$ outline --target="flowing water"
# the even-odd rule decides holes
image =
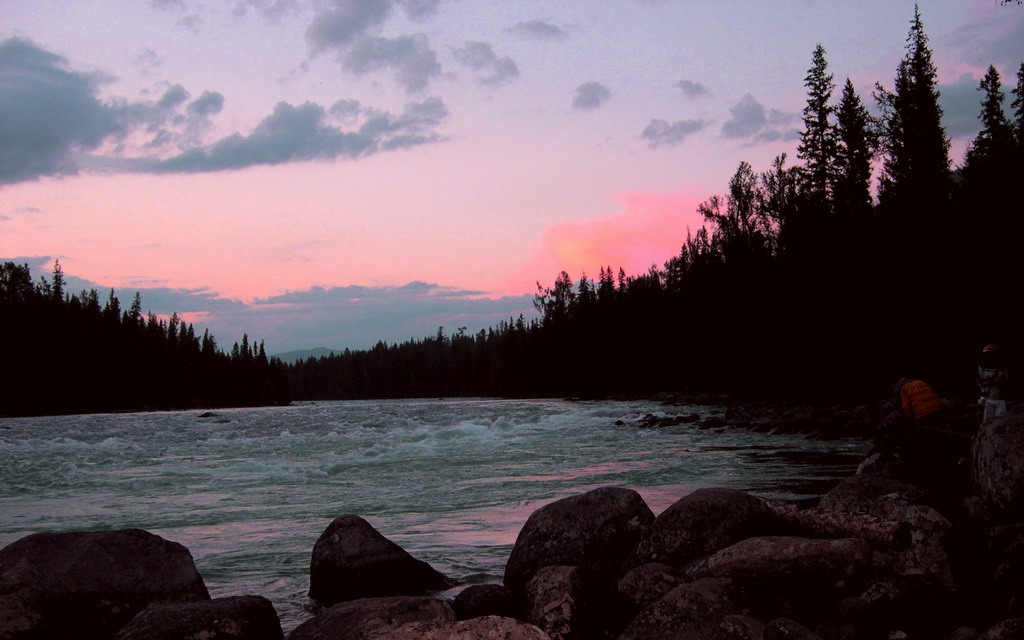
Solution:
[[[357,513],[406,550],[464,584],[501,582],[505,562],[521,526],[533,511],[555,499],[612,484],[637,490],[656,514],[681,497],[701,487],[725,486],[772,498],[799,498],[818,495],[854,469],[868,447],[860,440],[816,441],[797,436],[768,435],[727,428],[703,431],[693,424],[654,429],[630,427],[645,415],[714,414],[722,408],[705,406],[666,408],[651,402],[467,399],[308,403],[276,408],[219,410],[210,416],[198,411],[0,419],[0,548],[32,532],[142,528],[188,547],[213,597],[259,594],[273,601],[286,633],[310,616],[307,594],[310,553],[317,538],[336,515]]]

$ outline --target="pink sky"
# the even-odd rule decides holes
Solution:
[[[721,191],[742,159],[762,172],[779,152],[793,161],[805,94],[803,82],[815,44],[823,43],[838,87],[850,76],[868,105],[875,81],[890,87],[913,12],[913,1],[747,3],[609,2],[470,4],[444,0],[152,0],[130,4],[112,0],[0,0],[0,257],[28,261],[39,276],[56,260],[85,287],[116,288],[126,300],[137,289],[159,314],[177,310],[231,341],[242,331],[267,337],[272,349],[363,346],[376,328],[394,340],[415,337],[424,326],[486,325],[529,308],[528,295],[563,271],[595,277],[602,266],[639,274],[677,254],[688,230],[700,227],[697,203]],[[933,0],[919,2],[938,66],[955,162],[977,127],[978,81],[987,64],[996,64],[1009,86],[1024,54],[1024,9],[987,0],[955,3]],[[371,310],[367,298],[390,301]]]

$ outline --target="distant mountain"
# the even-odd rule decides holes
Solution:
[[[333,355],[338,352],[334,350],[322,347],[312,349],[291,351],[272,355],[287,364],[292,364],[296,362],[307,360],[309,358],[318,358]]]

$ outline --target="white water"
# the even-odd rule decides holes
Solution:
[[[306,403],[280,408],[221,410],[206,418],[198,411],[0,419],[0,547],[34,532],[142,528],[187,546],[213,597],[259,594],[273,601],[286,633],[310,616],[307,600],[309,555],[318,536],[336,515],[360,514],[391,540],[461,583],[501,582],[504,564],[522,524],[533,511],[552,500],[609,484],[638,490],[656,514],[697,487],[727,486],[767,497],[796,498],[821,494],[837,479],[850,474],[867,449],[862,440],[812,441],[799,436],[766,435],[733,429],[702,430],[693,425],[644,430],[629,426],[646,414],[715,413],[719,407],[663,407],[653,402],[596,402],[475,400]]]

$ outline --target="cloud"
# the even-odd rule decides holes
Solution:
[[[154,69],[162,65],[162,61],[157,53],[151,49],[147,47],[134,59],[133,63],[140,71],[144,75],[150,75]]]
[[[200,97],[188,105],[187,109],[188,113],[205,118],[217,114],[223,109],[224,103],[224,98],[222,94],[216,92],[204,91]]]
[[[365,107],[354,101],[338,101],[330,113],[319,105],[307,103],[297,106],[282,102],[247,135],[233,134],[211,144],[202,144],[203,135],[211,125],[210,118],[223,111],[224,95],[207,90],[194,100],[182,85],[170,85],[157,100],[132,102],[116,98],[103,102],[98,99],[100,76],[69,71],[66,60],[22,39],[0,41],[0,149],[0,185],[76,173],[83,168],[150,173],[218,171],[260,165],[360,157],[444,140],[435,130],[449,114],[440,98],[409,103],[400,115]],[[345,131],[330,120],[335,117],[356,127]]]
[[[322,288],[318,287],[253,301],[246,312],[253,320],[252,325],[265,325],[268,344],[276,351],[324,346],[337,349],[365,349],[382,340],[391,344],[434,335],[440,325],[449,336],[463,327],[471,334],[519,316],[533,317],[532,295],[495,297],[479,292],[421,282],[411,282],[405,285],[377,287],[355,286]]]
[[[237,17],[242,18],[246,16],[251,9],[261,14],[266,19],[272,22],[278,20],[283,16],[289,13],[298,13],[301,9],[303,3],[299,0],[239,0],[234,3],[232,13]]]
[[[1024,58],[1024,10],[1005,8],[993,12],[985,19],[960,26],[944,39],[949,45],[962,51],[966,61],[978,67],[986,68],[991,64],[1014,74]]]
[[[460,64],[476,73],[476,81],[490,86],[504,84],[519,76],[518,66],[510,57],[498,57],[494,52],[490,44],[483,42],[467,42],[465,46],[453,51],[453,57]]]
[[[272,114],[266,118],[247,136],[235,134],[205,147],[193,149],[162,161],[142,160],[135,163],[134,170],[155,173],[190,173],[240,169],[252,166],[367,156],[380,152],[411,147],[443,140],[433,129],[449,115],[441,99],[431,98],[421,103],[409,103],[402,114],[394,115],[382,110],[362,109],[363,123],[357,130],[347,132],[328,123],[328,112],[319,105],[308,102],[298,106],[282,102],[277,104]]]
[[[41,176],[74,174],[77,170],[73,157],[77,151],[95,149],[109,136],[118,131],[117,111],[97,98],[101,80],[98,76],[70,71],[64,58],[44,50],[27,40],[13,38],[0,42],[0,132],[0,185],[35,179]]]
[[[594,81],[589,81],[577,87],[575,96],[571,105],[576,109],[585,110],[595,109],[601,106],[611,98],[611,93],[605,86],[598,82]]]
[[[750,94],[746,94],[739,102],[730,108],[731,118],[722,125],[722,132],[725,137],[737,139],[750,139],[752,143],[772,142],[778,140],[790,140],[799,134],[789,126],[798,116],[772,109],[768,110]]]
[[[695,98],[710,95],[710,90],[703,84],[689,80],[683,79],[675,85],[680,88],[685,96],[689,98]]]
[[[415,20],[423,20],[437,13],[440,4],[440,0],[396,0],[404,9],[409,17]]]
[[[652,119],[640,136],[646,140],[651,148],[656,148],[660,146],[667,146],[674,147],[685,141],[686,137],[705,128],[709,122],[701,120],[683,120],[672,123],[662,119]]]
[[[385,23],[391,11],[391,2],[376,0],[335,0],[328,9],[318,14],[306,30],[306,39],[314,54],[331,49],[338,49],[348,47],[371,29]]]
[[[343,69],[359,75],[383,69],[393,69],[399,81],[410,94],[424,90],[432,79],[440,75],[441,69],[435,52],[430,49],[426,36],[417,34],[391,38],[373,37],[360,39],[343,58]]]
[[[520,21],[508,30],[512,34],[541,41],[553,41],[562,40],[568,37],[568,34],[558,26],[538,20]]]

